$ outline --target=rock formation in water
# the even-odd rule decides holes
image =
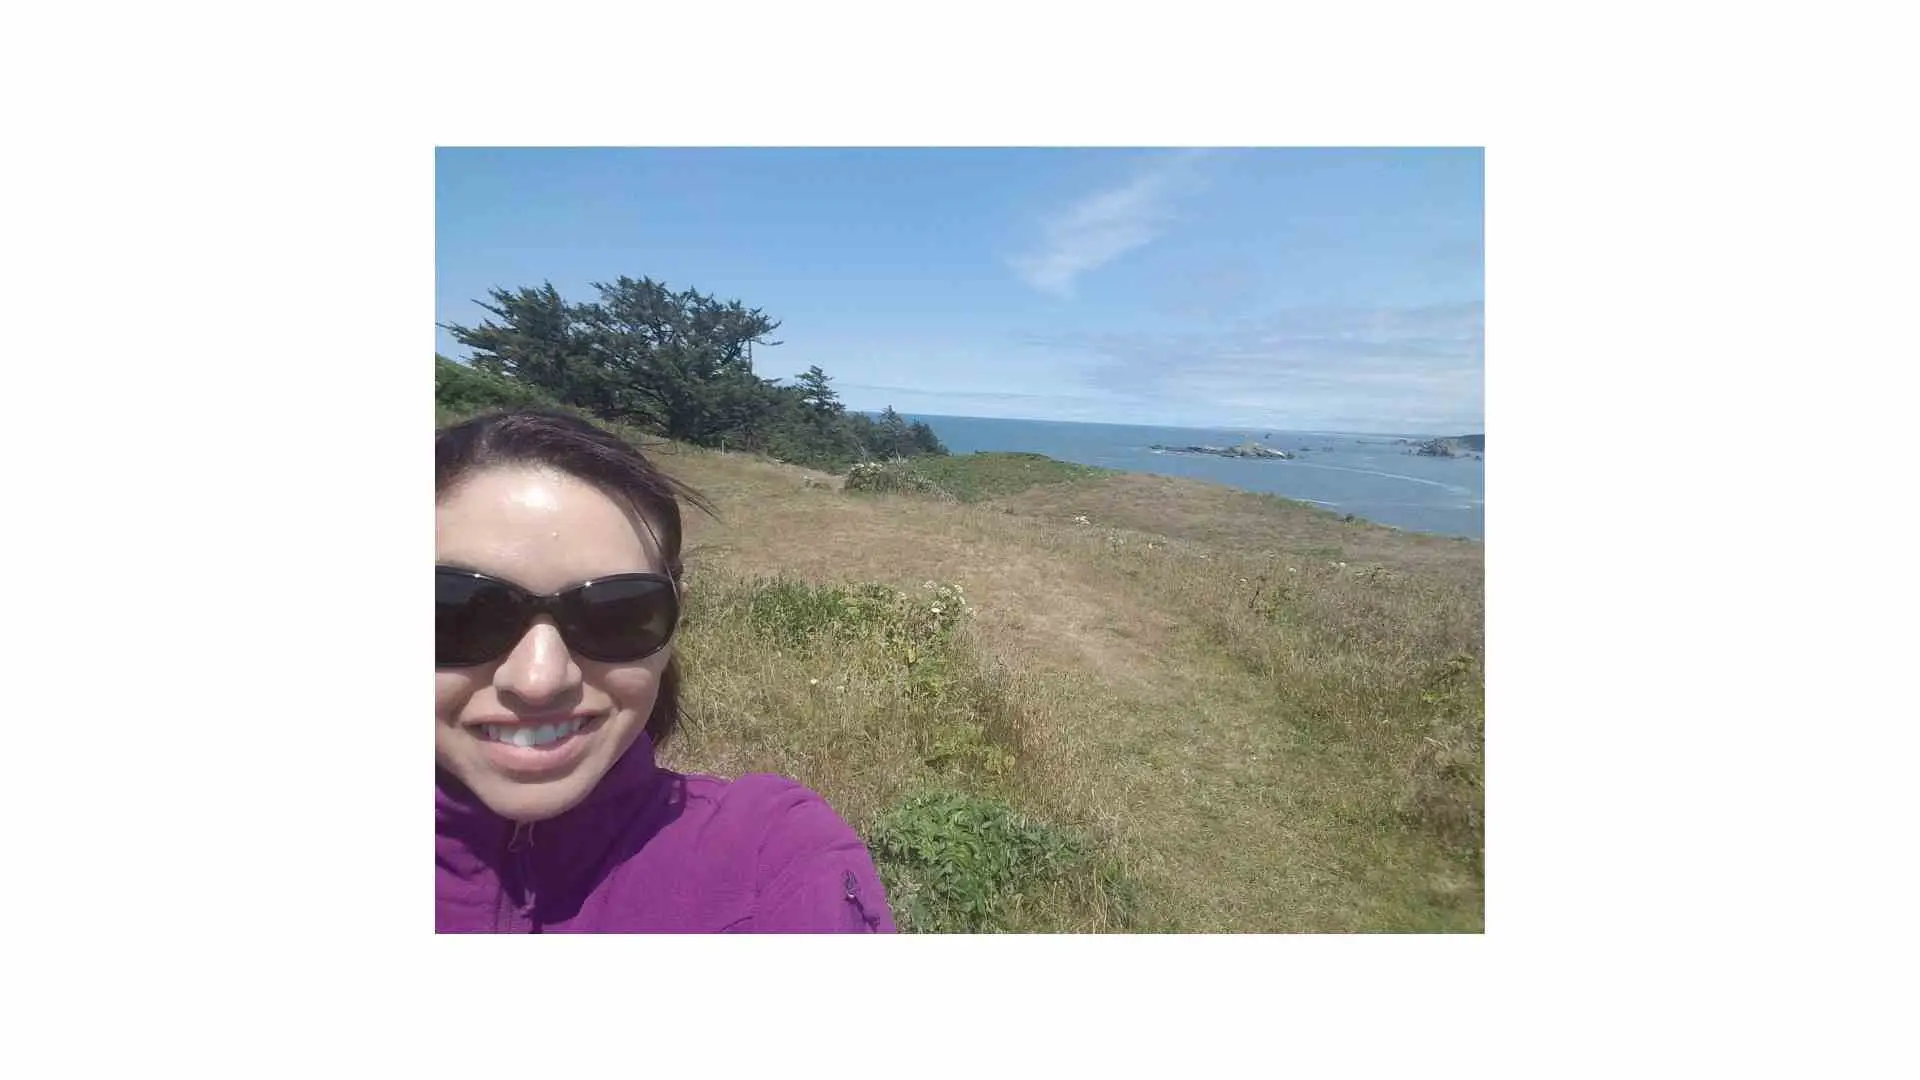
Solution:
[[[1468,457],[1480,459],[1484,452],[1484,434],[1467,435],[1432,439],[1418,445],[1416,453],[1423,456],[1448,457]]]
[[[1291,459],[1293,454],[1248,440],[1235,447],[1219,447],[1200,445],[1179,447],[1154,444],[1149,449],[1167,452],[1201,454],[1224,457],[1284,460]]]

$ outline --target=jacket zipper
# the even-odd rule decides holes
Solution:
[[[844,870],[842,881],[845,898],[852,906],[861,924],[867,929],[871,929],[878,921],[868,913],[860,895],[858,879],[851,870]]]
[[[532,863],[533,827],[532,823],[520,822],[515,825],[508,842],[507,851],[512,860],[520,896],[517,904],[508,896],[504,880],[502,884],[502,903],[513,905],[507,928],[511,931],[541,932],[536,917],[537,897]]]

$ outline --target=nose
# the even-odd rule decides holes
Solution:
[[[559,632],[550,620],[541,618],[532,625],[495,672],[494,683],[497,690],[535,706],[546,704],[571,692],[581,685],[582,674]]]

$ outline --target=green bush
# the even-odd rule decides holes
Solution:
[[[558,402],[537,389],[510,378],[477,370],[436,354],[435,397],[438,420],[445,414],[461,414],[513,408],[557,408]]]
[[[884,462],[861,462],[848,467],[844,490],[874,493],[907,493],[929,495],[940,497],[947,494],[919,470],[914,463],[901,459]]]
[[[1131,899],[1123,881],[1113,868],[1094,857],[1089,845],[1073,834],[1025,816],[1001,800],[960,792],[935,790],[911,795],[881,817],[867,836],[900,929],[911,932],[990,932],[1020,929],[1025,909],[1059,903],[1086,902],[1088,890],[1105,923],[1125,925],[1130,918]]]

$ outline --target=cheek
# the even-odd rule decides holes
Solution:
[[[661,674],[667,664],[664,659],[651,658],[639,664],[623,665],[605,667],[592,679],[617,709],[634,711],[643,715],[650,714],[660,688]]]
[[[475,692],[484,682],[469,672],[458,671],[454,672],[435,671],[435,703],[437,720],[446,723],[451,723],[457,720]]]

